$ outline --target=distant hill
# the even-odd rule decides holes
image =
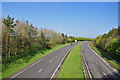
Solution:
[[[93,38],[89,38],[81,37],[75,37],[75,40],[82,41],[93,41]]]

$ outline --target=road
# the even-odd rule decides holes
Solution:
[[[98,55],[97,54],[89,45],[89,42],[85,42],[87,43],[83,43],[82,48],[82,52],[84,57],[86,61],[86,63],[87,65],[92,78],[93,79],[108,79],[109,80],[114,78],[115,80],[115,78],[120,79],[120,77],[117,73],[113,68],[109,66],[109,64],[105,61]]]
[[[37,78],[35,79],[39,78],[37,79],[44,78],[53,78],[51,77],[55,75],[53,74],[61,61],[63,58],[68,52],[69,51],[77,44],[75,43],[74,42],[72,46],[71,44],[63,47],[49,54],[38,61],[25,69],[12,77],[13,79],[11,80],[15,80],[17,78],[23,78],[21,79],[26,78],[26,79],[29,78],[29,79],[32,78]]]

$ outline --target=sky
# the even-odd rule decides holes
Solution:
[[[118,2],[3,2],[2,5],[2,17],[5,18],[6,18],[8,14],[12,17],[16,18],[15,19],[15,20],[25,18],[23,19],[30,21],[28,22],[39,28],[43,28],[52,29],[57,32],[59,32],[67,34],[68,36],[81,37],[85,37],[94,38],[105,33],[106,33],[113,28],[117,28],[118,24]]]
[[[120,0],[0,0],[3,2],[118,2]]]

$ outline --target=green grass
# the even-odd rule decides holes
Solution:
[[[81,47],[82,43],[81,43],[77,45],[72,49],[72,50],[66,59],[63,65],[62,66],[62,67],[59,73],[57,78],[84,78],[82,66],[81,64],[82,60],[81,51]]]
[[[93,45],[92,44],[91,42],[90,45],[92,48],[94,50],[99,54],[105,59],[112,64],[119,69],[120,69],[120,66],[112,60],[110,59],[105,55],[107,53],[104,51],[99,49]]]
[[[43,52],[41,53],[41,51],[36,52],[38,53],[36,54],[35,55],[35,56],[30,59],[28,60],[30,61],[26,61],[26,59],[21,58],[23,59],[19,59],[15,62],[10,63],[9,66],[10,67],[4,68],[4,70],[2,72],[2,78],[7,78],[17,72],[26,67],[34,62],[38,60],[44,56],[45,56],[50,53],[64,46],[68,45],[69,44],[66,44],[62,45],[56,45],[54,48],[47,50],[42,51]],[[41,54],[43,53],[45,54]],[[3,67],[4,67],[4,66],[3,65]]]

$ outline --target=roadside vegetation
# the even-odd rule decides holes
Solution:
[[[61,78],[84,78],[82,66],[81,64],[82,60],[81,47],[82,43],[81,43],[77,45],[76,45],[69,54],[64,63],[62,66],[57,78],[59,78],[57,79],[59,80],[60,77]]]
[[[117,64],[109,58],[108,57],[108,56],[120,63],[120,25],[118,28],[110,30],[107,34],[101,35],[96,38],[95,39],[91,45],[92,48],[98,53],[102,56],[107,60],[117,67],[118,68],[120,69],[120,65]]]
[[[67,44],[60,44],[62,45],[57,45],[53,48],[52,49],[48,49],[40,50],[35,53],[34,52],[34,56],[29,56],[31,55],[26,56],[26,58],[17,59],[17,60],[8,64],[5,66],[9,65],[8,66],[7,68],[3,66],[2,70],[3,68],[2,77],[5,78],[6,78],[17,72],[22,69],[26,67],[36,61],[50,53],[64,46],[69,45]]]
[[[103,50],[96,47],[91,43],[90,44],[90,45],[92,48],[94,50],[105,59],[112,64],[119,69],[120,69],[120,65],[119,65],[115,62],[106,56],[109,56],[107,52],[106,54],[106,51]]]
[[[2,19],[2,65],[2,74],[4,78],[8,77],[9,76],[23,68],[30,64],[36,60],[37,60],[51,52],[65,45],[65,44],[70,42],[70,43],[74,42],[74,37],[71,36],[69,37],[63,33],[59,33],[54,31],[55,30],[41,29],[37,29],[37,27],[36,27],[28,22],[28,21],[23,19],[21,20],[16,20],[15,22],[14,18],[13,18],[8,15],[8,17]],[[21,67],[18,67],[19,66]]]
[[[80,41],[93,41],[93,38],[89,38],[81,37],[75,37],[75,40]]]

